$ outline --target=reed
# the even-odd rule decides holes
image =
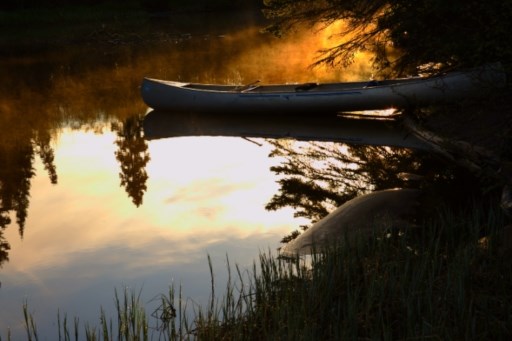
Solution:
[[[505,218],[498,212],[483,215],[481,211],[472,209],[456,214],[444,212],[417,232],[376,238],[341,248],[335,245],[306,259],[281,259],[270,252],[262,253],[251,269],[245,270],[227,261],[228,275],[227,285],[222,296],[215,292],[215,280],[210,257],[211,293],[208,305],[198,306],[183,298],[182,287],[171,284],[168,292],[153,299],[159,305],[150,315],[146,311],[138,291],[115,292],[116,319],[108,318],[102,308],[100,326],[85,325],[81,327],[77,318],[70,328],[66,316],[58,316],[59,340],[71,340],[70,335],[76,340],[83,336],[87,340],[243,340],[288,339],[298,340],[317,339],[374,339],[385,340],[408,339],[509,339],[512,335],[512,264],[508,261],[512,252],[500,244],[499,230],[505,223]],[[28,340],[38,340],[37,327],[26,303],[23,307]],[[490,234],[483,244],[480,234],[483,228]]]

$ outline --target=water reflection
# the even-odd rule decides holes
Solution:
[[[144,134],[147,139],[155,139],[188,136],[234,136],[250,138],[293,139],[304,141],[325,141],[347,143],[359,145],[369,145],[403,147],[429,151],[431,147],[404,129],[401,123],[392,116],[352,115],[304,115],[292,113],[278,113],[270,112],[265,114],[251,115],[246,115],[238,113],[217,113],[213,115],[209,113],[182,113],[159,111],[151,111],[144,118]]]
[[[322,68],[308,69],[308,65],[314,59],[317,48],[325,47],[328,31],[321,34],[299,32],[285,40],[277,40],[260,32],[261,27],[233,27],[227,34],[206,35],[202,33],[187,32],[186,39],[157,39],[157,45],[148,46],[146,50],[130,46],[91,46],[70,48],[63,51],[51,51],[0,60],[0,76],[10,81],[0,84],[3,99],[0,108],[0,126],[9,127],[0,138],[2,165],[2,228],[11,223],[7,213],[14,210],[21,234],[23,234],[30,194],[30,180],[33,175],[32,165],[35,154],[40,156],[52,182],[56,184],[58,176],[53,160],[53,150],[50,144],[63,126],[100,132],[102,128],[112,124],[119,135],[117,156],[121,166],[121,182],[137,207],[141,204],[147,178],[143,169],[149,155],[145,154],[143,141],[135,122],[130,122],[130,117],[139,116],[147,110],[139,95],[139,85],[143,76],[153,75],[163,78],[203,82],[244,83],[257,79],[267,82],[337,81],[368,77],[370,72],[357,63],[352,72],[335,71]]]
[[[263,206],[277,189],[274,177],[268,169],[276,162],[267,158],[271,146],[258,146],[241,139],[227,138],[181,138],[150,141],[147,149],[152,158],[146,165],[147,179],[143,205],[136,207],[126,196],[125,189],[119,186],[119,163],[115,158],[117,133],[106,131],[102,134],[64,129],[60,134],[55,150],[55,158],[59,171],[59,186],[52,186],[46,177],[36,176],[32,180],[30,213],[27,222],[27,233],[22,241],[15,230],[7,228],[5,236],[11,245],[10,258],[0,273],[2,284],[0,292],[0,325],[3,329],[20,319],[22,302],[26,297],[35,311],[38,327],[50,329],[55,320],[57,308],[71,316],[79,315],[82,321],[96,321],[100,305],[109,310],[114,288],[125,286],[144,288],[144,300],[148,301],[155,295],[165,291],[172,278],[186,285],[185,295],[199,302],[208,296],[209,282],[206,255],[210,254],[215,264],[219,293],[223,290],[222,278],[226,254],[243,267],[250,265],[261,249],[276,248],[280,237],[289,231],[295,223],[290,210],[266,212]],[[38,159],[34,165],[34,173],[41,175],[45,168]]]
[[[0,333],[19,324],[22,303],[25,298],[37,312],[36,319],[42,335],[51,335],[57,309],[95,322],[99,307],[111,301],[113,288],[124,285],[143,286],[151,296],[165,291],[171,276],[187,282],[188,295],[204,296],[209,290],[208,270],[205,258],[207,252],[225,259],[226,252],[239,263],[250,265],[261,249],[277,247],[280,238],[298,224],[291,210],[268,212],[264,208],[267,201],[278,189],[274,175],[268,170],[280,160],[267,158],[272,147],[260,140],[260,146],[235,138],[181,138],[153,141],[144,140],[140,118],[147,110],[139,95],[139,84],[144,76],[201,82],[246,83],[259,79],[267,83],[350,80],[369,77],[367,70],[355,68],[356,75],[322,69],[306,70],[323,38],[314,34],[293,36],[286,40],[275,40],[259,33],[259,27],[235,27],[223,34],[210,35],[194,32],[185,40],[161,39],[144,46],[101,44],[32,53],[0,60],[1,93],[0,110],[0,258]],[[14,221],[19,229],[11,228]]]
[[[24,129],[24,134],[12,134],[16,129],[11,130],[7,129],[3,133],[4,140],[0,146],[0,163],[2,166],[0,169],[0,225],[1,231],[11,224],[10,212],[14,212],[20,235],[23,236],[29,203],[31,180],[35,174],[33,165],[35,157],[39,156],[42,162],[52,184],[57,184],[57,173],[54,161],[54,151],[50,144],[50,137],[47,131],[35,131],[32,129]],[[3,259],[7,259],[6,255]]]
[[[130,117],[123,122],[113,125],[113,130],[117,132],[116,144],[118,148],[115,154],[120,164],[121,170],[119,174],[120,178],[120,183],[125,189],[128,195],[137,207],[141,205],[143,201],[143,196],[147,188],[146,184],[148,176],[145,168],[150,159],[147,143],[143,136],[142,125],[143,119],[140,115],[135,117]]]

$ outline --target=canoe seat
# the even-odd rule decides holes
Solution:
[[[252,91],[253,90],[254,90],[260,86],[258,85],[255,85],[248,87],[241,90],[238,90],[243,93]]]
[[[312,89],[318,86],[318,84],[316,83],[305,83],[295,87],[296,92],[297,91],[307,91]]]
[[[258,82],[259,84],[260,80],[257,80],[249,84],[241,86],[236,87],[235,90],[235,91],[242,92],[247,92],[253,90],[258,87],[259,87]]]

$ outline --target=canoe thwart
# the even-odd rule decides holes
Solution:
[[[260,83],[260,80],[257,80],[253,82],[242,86],[237,87],[236,90],[236,91],[241,92],[247,92],[253,90],[259,86],[258,83]]]

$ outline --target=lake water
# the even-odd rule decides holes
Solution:
[[[80,318],[81,323],[98,324],[101,306],[109,313],[114,309],[114,290],[133,289],[142,292],[142,300],[147,303],[158,294],[166,293],[171,282],[183,286],[183,295],[198,303],[206,302],[210,294],[210,277],[207,256],[211,256],[217,285],[221,292],[226,279],[226,257],[243,268],[251,266],[261,251],[275,251],[281,238],[305,222],[295,218],[292,210],[266,211],[264,206],[278,190],[277,178],[270,170],[280,159],[268,157],[272,147],[263,140],[258,140],[259,145],[240,138],[186,137],[146,141],[140,122],[147,110],[139,95],[139,85],[144,76],[177,80],[244,84],[258,79],[265,83],[348,80],[369,77],[363,62],[355,64],[351,72],[308,68],[318,48],[326,47],[328,34],[301,34],[280,40],[260,33],[260,26],[217,27],[214,34],[207,26],[199,32],[185,31],[163,34],[154,45],[121,44],[105,41],[58,51],[34,52],[0,60],[2,98],[0,102],[0,212],[2,225],[0,239],[0,336],[5,337],[9,327],[15,340],[24,337],[22,306],[27,302],[43,341],[57,337],[57,312]]]

